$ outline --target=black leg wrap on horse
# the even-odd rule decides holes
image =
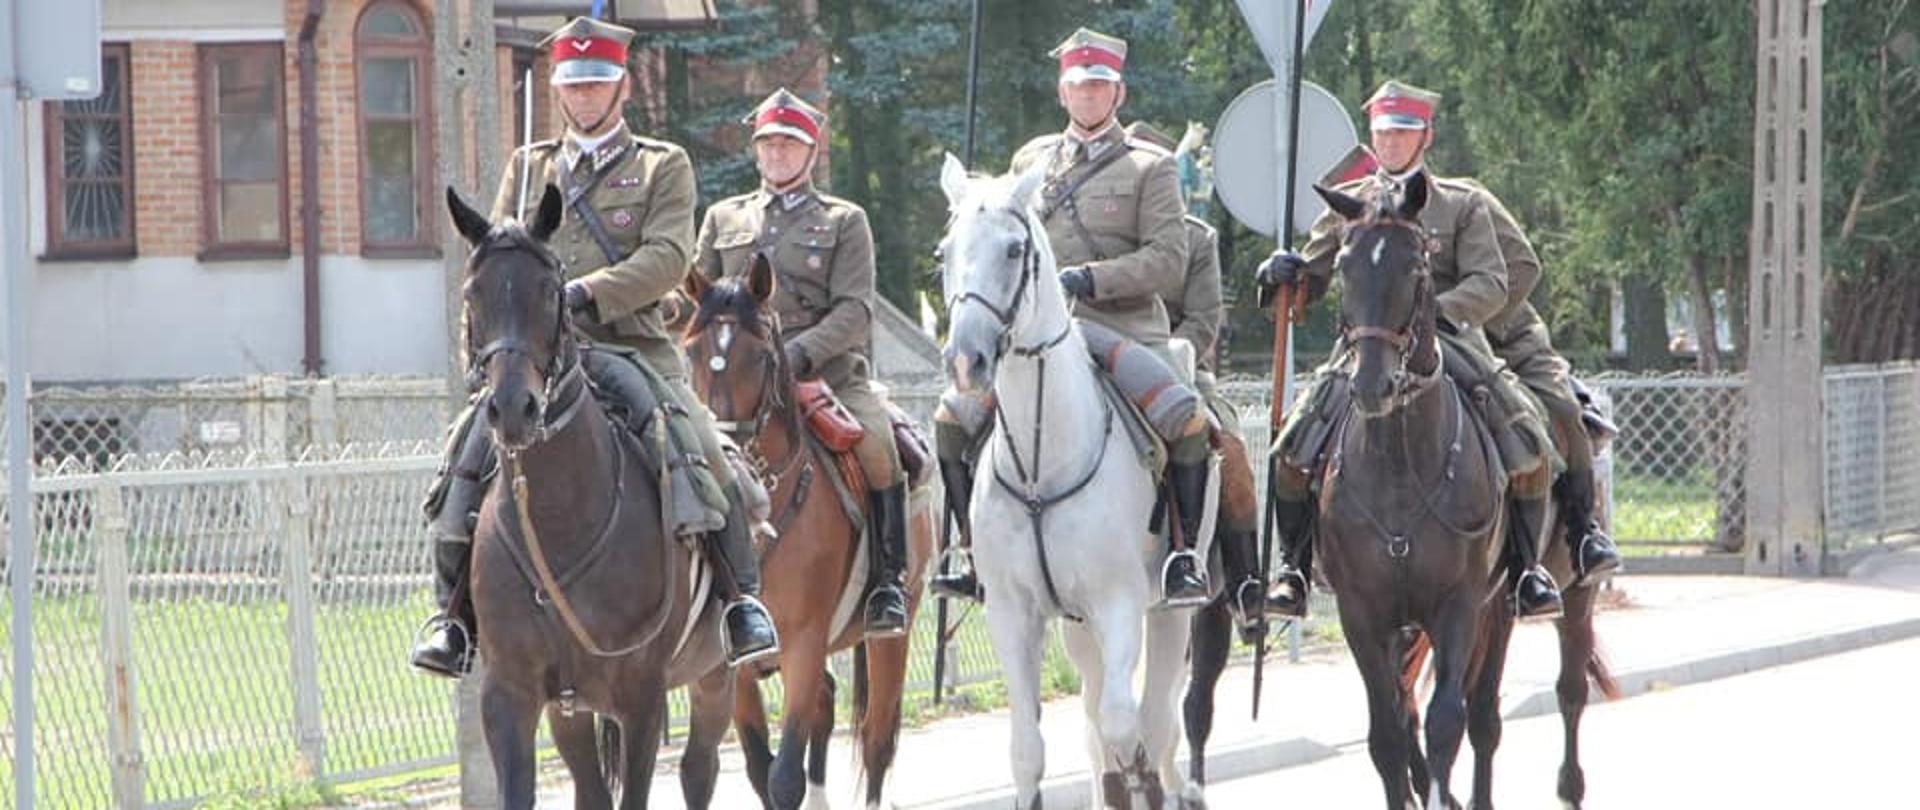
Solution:
[[[1562,608],[1561,595],[1551,576],[1538,562],[1538,540],[1544,527],[1548,503],[1545,497],[1535,498],[1509,498],[1509,518],[1507,544],[1514,584],[1513,595],[1517,615],[1524,617],[1558,615]]]
[[[1274,504],[1277,531],[1281,548],[1282,562],[1266,600],[1266,613],[1302,620],[1307,616],[1312,574],[1312,557],[1311,528],[1315,507],[1313,501],[1309,498],[1300,500],[1277,499]]]
[[[1207,601],[1208,584],[1205,579],[1205,566],[1196,553],[1204,513],[1209,474],[1208,465],[1204,457],[1195,463],[1174,462],[1169,464],[1169,474],[1178,512],[1179,531],[1172,539],[1171,555],[1163,569],[1163,602],[1171,606],[1203,604]]]
[[[1594,487],[1593,470],[1585,469],[1568,469],[1554,485],[1554,493],[1560,508],[1575,572],[1575,584],[1617,571],[1622,562],[1616,547],[1594,516]]]
[[[882,637],[904,635],[907,630],[907,606],[903,585],[906,560],[906,516],[907,486],[903,483],[870,493],[870,561],[869,586],[865,609],[866,637]]]
[[[759,564],[752,546],[749,518],[737,493],[729,493],[729,509],[725,528],[705,535],[709,558],[722,569],[717,580],[722,586],[727,603],[723,617],[724,646],[730,666],[778,652],[778,638],[770,615],[758,599],[760,580]]]
[[[470,671],[473,653],[477,648],[476,624],[467,583],[470,567],[472,544],[468,542],[440,541],[434,547],[434,581],[435,597],[440,613],[428,620],[423,637],[414,646],[410,655],[410,665],[427,673],[457,679]]]

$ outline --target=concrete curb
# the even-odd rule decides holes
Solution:
[[[1629,698],[1652,691],[1722,679],[1780,666],[1920,636],[1920,617],[1831,633],[1822,633],[1795,640],[1615,675],[1625,697]],[[1502,715],[1508,719],[1520,719],[1558,712],[1558,698],[1552,685],[1506,701],[1509,708]]]
[[[1832,633],[1822,633],[1794,640],[1615,675],[1626,698],[1668,688],[1706,682],[1920,636],[1920,617]],[[1208,782],[1215,783],[1313,763],[1337,755],[1342,749],[1365,744],[1363,739],[1330,743],[1306,738],[1292,738],[1211,749],[1208,756]],[[1091,789],[1091,773],[1078,772],[1053,776],[1042,783],[1043,804],[1050,808],[1081,808]],[[1000,810],[1011,803],[1014,790],[1010,786],[900,807],[904,810]],[[1514,720],[1558,713],[1558,698],[1552,685],[1506,698],[1505,719]]]

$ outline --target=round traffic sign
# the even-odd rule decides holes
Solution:
[[[1213,153],[1216,191],[1228,211],[1250,228],[1271,238],[1280,215],[1280,162],[1285,145],[1276,106],[1285,102],[1275,79],[1257,83],[1234,99],[1222,114],[1214,131]],[[1293,188],[1295,204],[1292,230],[1305,233],[1326,206],[1311,189],[1312,184],[1346,155],[1359,141],[1353,121],[1344,106],[1329,92],[1311,81],[1301,82],[1298,152]]]

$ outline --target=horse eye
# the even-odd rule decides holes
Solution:
[[[1007,259],[1016,259],[1020,258],[1024,255],[1026,248],[1025,243],[1021,242],[1009,244],[1006,255]]]

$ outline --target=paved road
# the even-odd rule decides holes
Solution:
[[[1913,734],[1920,729],[1920,702],[1913,693],[1914,672],[1920,671],[1920,639],[1870,648],[1718,681],[1658,691],[1618,703],[1598,705],[1587,713],[1582,738],[1590,808],[1683,808],[1920,807],[1914,781]],[[1218,808],[1286,807],[1381,808],[1381,787],[1363,743],[1322,762],[1217,784],[1209,792],[1209,805]],[[1552,807],[1561,745],[1557,714],[1508,723],[1496,762],[1495,801],[1506,809]],[[1471,761],[1463,752],[1454,791],[1463,802],[1471,795]]]

